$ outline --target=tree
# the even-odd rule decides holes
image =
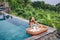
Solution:
[[[31,6],[32,5],[34,8],[38,9],[36,8],[44,8],[45,2],[43,1],[39,2],[41,1],[35,1],[37,2],[32,2]]]
[[[57,4],[56,5],[56,6],[60,6],[60,3],[59,3]]]
[[[60,3],[58,3],[57,5],[56,3],[57,11],[60,12]]]
[[[27,6],[29,4],[31,4],[31,0],[24,0],[24,5]]]

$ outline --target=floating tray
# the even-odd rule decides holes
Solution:
[[[46,26],[41,26],[43,27],[38,27],[42,29],[40,31],[36,31],[34,32],[29,30],[32,30],[32,28],[27,28],[26,31],[27,33],[33,36],[36,35],[46,32],[48,29],[48,27]]]

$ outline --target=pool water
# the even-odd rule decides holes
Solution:
[[[13,19],[1,20],[0,21],[0,40],[23,40],[29,37],[30,37],[30,35],[26,33],[26,28],[30,26],[29,25],[28,22],[26,22],[22,20],[15,18],[11,18]]]

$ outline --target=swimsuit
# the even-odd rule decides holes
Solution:
[[[33,24],[32,27],[34,29],[29,30],[33,32],[39,31],[42,29],[40,28],[39,27],[38,29],[37,24]]]

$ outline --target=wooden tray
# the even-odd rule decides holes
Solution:
[[[48,27],[47,26],[46,26],[39,27],[42,29],[39,31],[34,32],[30,31],[32,28],[27,28],[26,31],[27,33],[33,36],[36,35],[40,34],[47,31],[48,29]]]

